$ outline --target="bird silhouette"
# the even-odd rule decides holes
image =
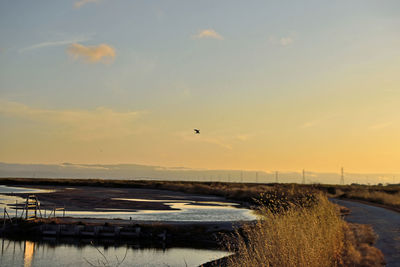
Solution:
[[[200,134],[200,130],[198,129],[194,129],[195,134]]]

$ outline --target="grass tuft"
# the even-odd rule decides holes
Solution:
[[[273,197],[274,206],[262,205],[259,210],[260,218],[254,225],[245,225],[232,236],[227,237],[226,243],[229,251],[236,254],[227,258],[226,266],[236,267],[241,266],[278,266],[287,267],[297,266],[301,267],[340,266],[384,266],[383,254],[377,249],[371,246],[376,241],[376,236],[370,226],[364,225],[348,224],[342,220],[338,212],[338,207],[330,202],[323,194],[314,194],[312,198],[307,194],[298,196],[301,201],[288,204],[286,197],[281,200]],[[275,208],[282,202],[285,208]]]
[[[334,205],[321,195],[317,195],[318,200],[314,205],[307,207],[301,207],[297,206],[278,213],[268,207],[263,206],[260,210],[261,218],[255,225],[250,226],[246,226],[232,238],[228,244],[228,249],[232,252],[236,252],[236,257],[229,258],[228,266],[330,266],[336,266],[340,265],[341,257],[341,252],[344,247],[344,223],[338,215]]]

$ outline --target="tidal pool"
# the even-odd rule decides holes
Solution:
[[[127,245],[121,246],[107,246],[109,247],[89,245],[52,244],[40,242],[26,241],[17,241],[0,238],[0,266],[31,267],[54,266],[116,266],[118,262],[124,260],[120,266],[145,266],[149,267],[158,266],[198,266],[204,263],[229,255],[229,252],[215,250],[186,248],[169,248],[165,249],[147,248],[139,248]]]

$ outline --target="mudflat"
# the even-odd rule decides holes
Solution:
[[[31,185],[24,186],[22,185],[16,185],[19,187],[25,187],[30,188],[51,190],[51,192],[35,193],[41,203],[42,206],[54,207],[64,207],[70,211],[85,211],[89,210],[102,211],[131,211],[131,212],[143,210],[177,210],[164,203],[173,202],[227,202],[224,198],[215,196],[191,194],[167,190],[136,188],[115,188],[88,186],[75,186],[71,187],[63,186]],[[15,193],[11,194],[25,198],[32,193]],[[201,205],[207,205],[207,203],[201,203]]]

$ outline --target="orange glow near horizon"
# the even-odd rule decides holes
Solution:
[[[350,172],[369,173],[400,173],[400,69],[398,5],[395,1],[384,4],[373,1],[367,3],[334,1],[306,3],[301,1],[288,5],[279,1],[258,1],[251,4],[223,0],[207,5],[196,1],[174,6],[163,1],[84,1],[73,3],[61,1],[50,4],[25,3],[24,9],[13,1],[0,2],[0,32],[4,41],[0,45],[0,162],[17,163],[38,163],[119,164],[123,163],[209,169],[300,171],[304,169],[319,172],[338,172],[343,165]],[[30,16],[17,16],[25,10],[30,10]],[[194,135],[193,128],[199,128],[202,133]]]

